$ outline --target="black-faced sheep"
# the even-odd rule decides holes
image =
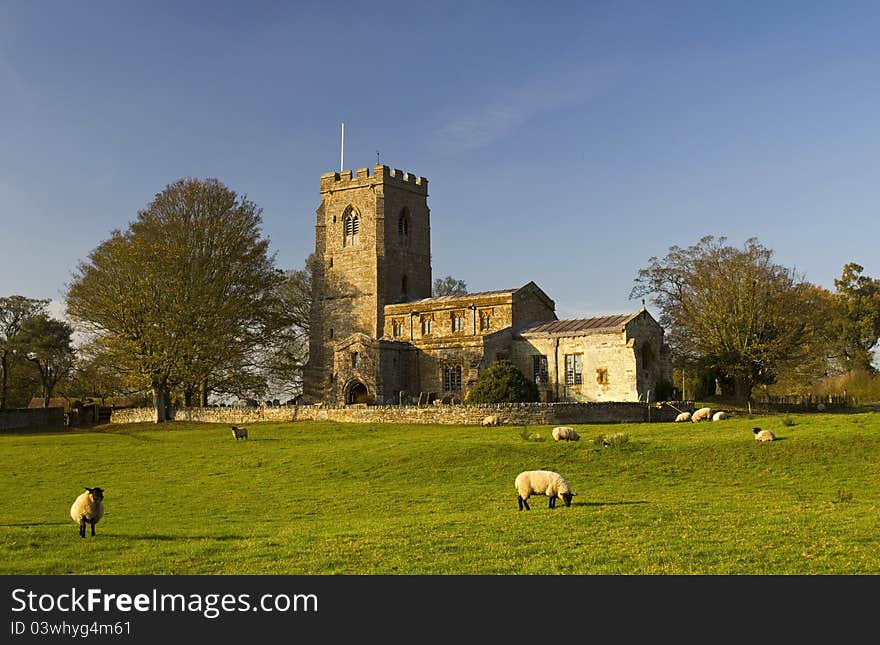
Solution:
[[[710,407],[705,407],[697,410],[691,415],[691,421],[697,423],[706,420],[710,420],[712,417],[712,411]]]
[[[241,427],[237,427],[233,425],[232,428],[232,435],[236,440],[241,439],[248,439],[248,432],[247,428]]]
[[[542,470],[522,471],[515,479],[515,487],[518,494],[517,498],[520,512],[524,508],[530,510],[527,500],[531,495],[545,495],[549,497],[549,508],[555,508],[557,499],[561,498],[567,507],[570,506],[571,500],[574,495],[568,483],[562,476],[555,472]]]
[[[754,427],[753,430],[755,436],[755,440],[760,442],[773,441],[775,440],[775,436],[772,432],[768,430],[764,430],[758,427]]]
[[[86,487],[84,492],[78,496],[72,505],[70,511],[70,515],[73,521],[79,525],[79,529],[80,537],[85,538],[86,534],[86,524],[91,524],[91,536],[95,536],[95,524],[104,516],[104,503],[103,505],[104,493],[100,487],[90,488]]]
[[[578,441],[581,437],[573,428],[565,426],[558,426],[553,429],[552,434],[554,441]]]

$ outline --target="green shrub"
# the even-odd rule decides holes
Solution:
[[[539,401],[538,389],[535,383],[528,379],[523,374],[510,360],[499,360],[492,364],[480,373],[474,387],[469,393],[466,399],[467,404],[486,404],[520,402],[535,402]]]

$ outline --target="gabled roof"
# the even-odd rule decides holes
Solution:
[[[645,310],[641,310],[635,313],[611,315],[599,317],[557,320],[531,323],[517,330],[516,335],[532,337],[539,336],[577,336],[595,333],[621,333],[626,324]]]

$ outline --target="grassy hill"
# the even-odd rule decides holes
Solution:
[[[742,415],[718,423],[579,425],[580,442],[554,443],[548,427],[394,426],[302,422],[252,424],[248,441],[234,441],[228,426],[177,422],[158,425],[100,426],[89,431],[4,433],[0,438],[2,488],[0,556],[5,574],[691,574],[880,574],[880,414]],[[569,508],[548,509],[547,498],[531,498],[532,511],[518,512],[513,480],[521,470],[542,468],[560,471],[577,494]],[[106,514],[93,537],[81,539],[67,512],[85,485],[105,488]],[[774,431],[779,441],[758,445],[751,430],[755,425]],[[618,434],[608,447],[602,439]]]

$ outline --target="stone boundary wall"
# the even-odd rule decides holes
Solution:
[[[196,408],[174,409],[169,411],[169,420],[235,424],[244,424],[262,421],[288,422],[301,421],[325,421],[359,423],[441,424],[456,425],[479,425],[486,416],[497,415],[505,425],[542,425],[638,422],[672,422],[678,414],[677,408],[684,411],[694,411],[693,402],[672,402],[675,408],[665,405],[624,402],[601,402],[597,403],[536,403],[481,405],[399,406],[351,405],[341,407],[332,407],[317,405],[248,408],[244,407]],[[128,408],[114,411],[110,423],[152,422],[156,419],[152,408]]]
[[[0,430],[9,430],[18,428],[39,427],[65,427],[65,409],[61,407],[50,407],[48,408],[25,408],[4,410],[0,411]]]

